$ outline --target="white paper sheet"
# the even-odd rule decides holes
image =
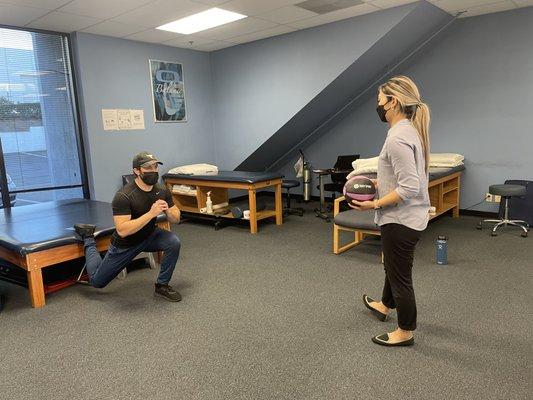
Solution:
[[[118,111],[117,109],[118,119],[118,128],[121,130],[128,130],[132,129],[132,125],[131,116],[130,110],[124,109],[119,109]]]
[[[130,110],[131,118],[132,129],[145,129],[144,117],[144,113],[142,109],[140,110]]]
[[[102,109],[102,114],[103,126],[104,130],[117,130],[119,129],[118,124],[118,119],[117,110],[115,109]]]

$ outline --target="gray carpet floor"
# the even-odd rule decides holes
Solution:
[[[26,289],[0,281],[0,289],[9,299],[0,317],[0,399],[11,399],[364,399],[530,399],[532,391],[532,307],[533,237],[525,239],[514,229],[494,237],[474,229],[477,217],[444,217],[430,224],[417,248],[414,273],[419,319],[413,348],[385,348],[372,344],[370,337],[395,329],[396,316],[384,323],[373,318],[360,302],[363,293],[380,296],[384,274],[380,260],[379,240],[370,240],[357,248],[337,256],[332,253],[332,227],[309,212],[302,218],[292,215],[281,228],[270,222],[261,223],[258,235],[251,235],[244,226],[231,226],[218,231],[204,224],[186,222],[173,228],[182,240],[182,254],[171,283],[183,294],[183,302],[171,303],[153,297],[153,282],[158,271],[147,269],[132,271],[125,280],[116,280],[103,290],[77,285],[48,296],[45,309],[31,309]],[[449,236],[449,266],[436,266],[434,240],[439,233]]]

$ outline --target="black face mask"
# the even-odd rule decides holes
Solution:
[[[151,185],[150,186],[154,185],[158,182],[159,178],[159,176],[158,172],[142,172],[140,176],[141,180],[147,185]]]
[[[380,105],[378,104],[376,108],[376,111],[379,117],[382,122],[388,122],[386,118],[386,112],[389,110],[385,110],[384,107],[384,106],[386,103],[384,105]]]

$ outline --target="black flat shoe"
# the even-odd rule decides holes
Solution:
[[[385,314],[370,306],[369,302],[374,302],[376,301],[365,294],[363,296],[363,300],[364,304],[368,309],[372,311],[372,312],[379,320],[383,322],[387,320],[387,314]]]
[[[381,335],[373,337],[372,340],[375,343],[379,345],[392,347],[401,346],[412,346],[414,343],[414,337],[412,337],[404,341],[394,343],[390,343],[389,341],[389,337],[387,333]]]

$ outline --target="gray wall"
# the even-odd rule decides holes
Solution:
[[[215,162],[212,124],[210,55],[206,53],[147,43],[143,43],[82,33],[76,33],[75,46],[77,54],[77,77],[79,82],[85,146],[88,162],[91,198],[109,202],[120,185],[121,174],[131,173],[131,160],[134,154],[143,150],[151,151],[164,162],[162,173],[177,165],[201,162]],[[185,88],[188,123],[154,123],[149,73],[149,58],[183,63]],[[102,108],[144,109],[146,130],[129,131],[103,131],[101,112]]]
[[[507,179],[524,179],[533,180],[533,122],[531,115],[533,102],[533,7],[518,10],[464,19],[459,20],[434,46],[424,52],[412,65],[401,72],[411,76],[419,85],[423,98],[432,108],[432,125],[431,130],[432,152],[455,152],[463,154],[467,159],[461,194],[461,208],[466,208],[482,200],[490,184],[501,183]],[[332,166],[338,154],[360,153],[362,157],[371,157],[378,154],[386,134],[387,126],[379,121],[375,111],[375,98],[372,94],[365,103],[331,130],[303,150],[316,168]],[[485,202],[473,210],[495,211],[497,205]],[[280,169],[289,176],[294,176],[292,162]]]
[[[214,107],[213,111],[217,164],[224,169],[234,169],[299,111],[323,89],[414,8],[416,4],[387,10],[305,30],[234,47],[212,53],[212,71]]]
[[[120,174],[129,173],[131,155],[142,149],[151,150],[166,162],[163,171],[179,163],[212,162],[231,170],[248,156],[367,48],[412,8],[407,6],[243,45],[209,54],[86,34],[76,34],[79,67],[78,76],[82,90],[85,137],[93,198],[109,201],[118,187]],[[459,152],[467,157],[467,170],[464,175],[461,206],[466,207],[481,200],[489,185],[511,178],[532,179],[533,162],[531,156],[533,124],[529,116],[533,103],[533,53],[526,50],[533,48],[533,7],[513,11],[459,20],[439,41],[415,59],[412,65],[400,72],[410,75],[418,82],[424,98],[433,109],[432,152]],[[380,123],[375,113],[374,95],[324,135],[304,149],[315,167],[332,166],[338,154],[359,153],[365,158],[378,154],[386,133],[386,126]],[[179,61],[184,64],[189,123],[154,124],[148,75],[148,58]],[[144,108],[147,129],[143,131],[103,132],[100,113],[101,108],[121,108]],[[290,177],[294,174],[291,162],[281,169]],[[483,204],[476,210],[494,210],[495,205]]]
[[[419,46],[437,31],[453,22],[453,17],[428,2],[419,2],[416,7],[400,20],[384,35],[374,42],[370,48],[358,57],[339,75],[299,111],[273,135],[268,139],[237,167],[238,170],[275,170],[284,164],[301,145],[301,141],[312,133],[317,136],[329,131],[336,123],[357,108],[362,103],[355,97],[364,96],[370,84],[379,80],[390,73],[390,69]],[[342,108],[349,103],[350,107]]]

